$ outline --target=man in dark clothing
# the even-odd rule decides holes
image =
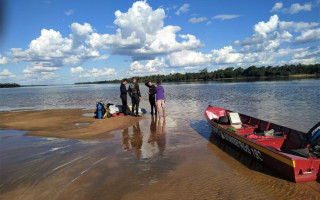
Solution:
[[[129,86],[128,92],[131,98],[132,102],[132,114],[137,117],[141,117],[138,112],[139,108],[139,103],[142,98],[141,99],[141,95],[138,83],[137,84],[135,77],[134,79],[133,77],[132,82]],[[136,110],[136,112],[134,115],[134,110]]]
[[[124,113],[124,115],[127,115],[127,91],[126,87],[127,81],[128,80],[124,79],[120,87],[120,97],[122,101],[122,113]]]
[[[157,114],[157,110],[155,101],[156,87],[151,83],[153,82],[149,81],[144,84],[149,88],[149,93],[148,91],[149,96],[149,100],[151,107],[151,115],[153,115],[153,113],[155,113],[156,116]],[[153,112],[153,107],[155,111],[155,112]]]

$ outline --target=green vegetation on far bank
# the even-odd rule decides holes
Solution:
[[[177,82],[200,81],[220,80],[231,79],[259,78],[296,77],[320,77],[320,64],[306,65],[299,64],[297,65],[290,65],[278,66],[274,67],[270,66],[267,67],[263,66],[261,67],[251,66],[245,69],[241,68],[242,67],[236,68],[231,67],[210,72],[206,69],[200,70],[199,72],[180,74],[182,73],[178,73],[166,75],[155,75],[135,77],[141,82],[146,82],[149,80],[155,81],[160,80],[163,82]],[[80,82],[74,84],[92,84],[115,83],[120,83],[122,80],[115,79],[117,80],[102,81],[90,82]]]
[[[0,88],[8,88],[17,87],[21,87],[19,84],[15,83],[0,83]]]

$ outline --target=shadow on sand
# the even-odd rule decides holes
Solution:
[[[190,126],[200,135],[207,140],[212,144],[213,144],[226,153],[238,161],[249,169],[252,170],[272,176],[276,178],[284,179],[281,175],[274,171],[269,168],[245,153],[236,147],[222,140],[214,134],[213,134],[209,125],[206,120],[195,120],[191,121]],[[221,156],[218,153],[217,156]]]

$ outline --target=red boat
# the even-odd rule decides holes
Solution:
[[[320,173],[319,169],[320,165],[320,122],[316,125],[307,133],[305,133],[282,126],[242,114],[221,108],[209,105],[205,111],[205,115],[212,128],[214,134],[235,146],[267,166],[277,171],[287,179],[294,182],[312,181],[320,179]]]

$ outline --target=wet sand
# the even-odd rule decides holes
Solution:
[[[0,128],[5,129],[9,129],[29,131],[27,135],[33,136],[54,137],[58,138],[81,139],[92,139],[102,137],[112,137],[108,132],[125,128],[132,125],[141,119],[129,116],[125,116],[101,119],[100,120],[90,117],[85,116],[85,114],[94,112],[93,110],[71,109],[63,109],[59,110],[26,111],[14,112],[0,112]]]
[[[25,136],[24,132],[12,131],[0,131],[0,199],[86,199],[198,199],[320,199],[320,188],[319,183],[314,181],[300,184],[295,184],[284,179],[279,175],[232,147],[216,138],[211,138],[211,132],[205,119],[191,120],[173,115],[161,119],[147,115],[142,118],[121,117],[103,120],[98,120],[82,115],[91,111],[77,110],[70,110],[32,111],[5,113],[0,113],[1,122],[0,127],[10,129],[32,130],[27,134],[46,136],[44,137],[33,137]],[[77,126],[76,123],[90,123],[90,125]],[[53,133],[61,130],[48,138],[49,133]],[[6,116],[6,123],[1,120]],[[25,122],[20,122],[26,118]]]

